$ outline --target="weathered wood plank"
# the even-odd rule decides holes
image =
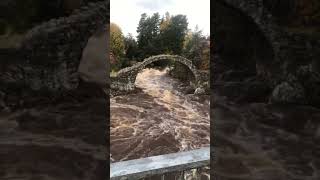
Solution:
[[[130,179],[135,179],[142,178],[147,176],[167,173],[172,172],[184,171],[185,170],[202,167],[209,165],[210,161],[210,148],[208,147],[190,151],[175,153],[168,154],[144,158],[133,160],[119,162],[111,164],[110,169],[110,176],[111,180],[123,179],[127,177]]]

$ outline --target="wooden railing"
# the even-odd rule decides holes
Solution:
[[[144,179],[152,177],[160,177],[159,179],[166,179],[165,176],[170,174],[170,176],[174,175],[175,177],[179,176],[179,178],[173,178],[176,179],[184,179],[185,173],[186,171],[191,170],[189,171],[195,170],[192,172],[198,171],[198,177],[200,169],[205,167],[209,168],[210,160],[210,147],[206,147],[200,149],[183,152],[162,155],[132,160],[112,163],[110,167],[110,180],[140,179]],[[159,178],[150,178],[153,179],[157,179]]]

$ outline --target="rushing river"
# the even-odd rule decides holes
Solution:
[[[205,146],[209,146],[210,140],[209,97],[204,100],[195,100],[194,95],[188,95],[184,94],[178,90],[182,83],[168,76],[166,70],[161,71],[154,69],[146,69],[137,75],[136,86],[142,89],[139,93],[118,96],[111,98],[110,110],[111,114],[110,140],[111,146],[111,161],[119,161],[133,159],[194,149]]]

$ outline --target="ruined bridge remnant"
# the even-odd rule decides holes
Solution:
[[[137,63],[130,67],[125,68],[118,71],[115,77],[111,77],[112,85],[111,83],[111,88],[113,89],[117,89],[121,90],[128,91],[135,89],[135,81],[138,73],[142,70],[148,65],[154,62],[165,60],[168,60],[181,63],[181,64],[186,66],[192,73],[195,79],[195,83],[197,87],[200,84],[201,80],[201,75],[193,64],[192,61],[185,58],[181,56],[175,55],[167,55],[164,54],[160,55],[152,56],[148,58],[147,58],[143,61]]]

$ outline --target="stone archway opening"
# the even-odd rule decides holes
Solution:
[[[172,78],[177,79],[177,80],[182,82],[183,83],[195,84],[197,79],[196,75],[194,73],[186,64],[179,62],[173,61],[173,60],[169,58],[167,59],[163,59],[159,61],[154,62],[146,65],[137,73],[137,76],[148,69],[152,69],[160,71],[163,73],[164,73]]]
[[[141,62],[134,64],[133,66],[122,69],[119,71],[117,73],[114,77],[110,77],[112,78],[111,88],[114,89],[122,90],[126,91],[130,91],[135,89],[135,84],[136,78],[139,72],[140,72],[151,64],[155,62],[158,62],[168,60],[172,62],[177,62],[187,67],[194,76],[195,81],[195,85],[196,87],[199,83],[199,75],[198,71],[191,61],[181,56],[175,55],[168,55],[162,54],[160,55],[152,56],[145,59]]]
[[[271,64],[273,63],[274,57],[273,47],[262,31],[260,25],[255,22],[251,17],[240,10],[222,1],[218,1],[215,3],[214,14],[214,43],[215,49],[214,54],[219,57],[215,59],[215,63],[223,65],[225,72],[227,71],[232,74],[232,71],[241,76],[233,77],[227,77],[233,79],[242,80],[251,76],[257,76],[266,77]],[[223,72],[219,72],[220,76]]]
[[[107,60],[108,36],[107,28],[103,27],[99,29],[89,38],[87,43],[82,52],[80,63],[78,68],[78,72],[81,80],[87,82],[92,82],[100,85],[105,86],[107,74],[108,66]]]
[[[246,8],[250,10],[244,11],[245,7],[246,6],[250,7],[249,3],[240,3],[238,8],[235,4],[229,4],[234,1],[220,0],[215,3],[213,20],[214,24],[214,32],[213,37],[214,41],[213,62],[213,69],[212,76],[215,92],[217,92],[232,99],[242,101],[264,102],[268,100],[268,96],[271,94],[272,86],[268,81],[273,74],[274,64],[275,60],[273,44],[270,41],[265,33],[265,27],[261,19],[261,22],[254,19],[254,15],[258,14],[258,8]],[[257,11],[252,13],[250,11]]]

